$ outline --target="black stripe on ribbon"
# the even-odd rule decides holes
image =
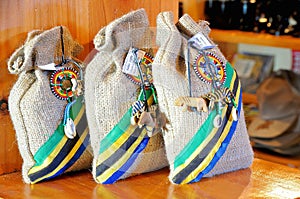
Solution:
[[[218,140],[222,134],[229,118],[231,114],[232,106],[229,106],[226,112],[221,126],[218,130],[214,137],[210,140],[206,147],[190,162],[190,164],[185,167],[185,168],[172,178],[172,181],[177,184],[179,184],[193,171],[200,165],[207,156],[212,149],[215,145],[215,144]],[[237,78],[236,78],[234,83],[233,92],[236,95],[239,83],[239,79]]]
[[[77,134],[73,139],[68,139],[60,151],[57,155],[48,166],[37,172],[33,173],[29,175],[30,180],[33,182],[40,178],[41,178],[46,175],[47,175],[58,167],[61,162],[65,159],[76,144],[79,140],[84,131],[87,127],[87,120],[85,112],[84,112],[79,122],[76,126]],[[72,164],[67,168],[64,169],[66,170],[71,166],[74,164]],[[76,154],[75,152],[74,157]],[[79,155],[78,159],[80,157]],[[76,162],[75,160],[74,163]]]

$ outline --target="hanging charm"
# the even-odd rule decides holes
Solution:
[[[181,97],[176,100],[175,104],[185,106],[186,110],[188,105],[192,106],[191,110],[195,110],[196,106],[198,113],[201,106],[197,103],[197,98],[192,98],[191,86],[190,69],[190,65],[189,58],[191,45],[199,51],[199,54],[194,61],[193,68],[197,76],[203,81],[212,84],[212,91],[205,95],[200,97],[204,101],[209,103],[208,109],[212,110],[215,106],[217,114],[213,121],[214,127],[218,128],[221,126],[222,122],[221,112],[225,105],[233,105],[231,115],[234,121],[238,120],[237,119],[236,106],[235,100],[234,102],[235,97],[229,89],[223,86],[226,79],[226,68],[224,64],[218,56],[211,52],[206,51],[212,49],[216,46],[212,45],[208,42],[201,43],[202,40],[197,39],[198,37],[201,38],[201,35],[196,38],[196,41],[195,38],[190,39],[188,43],[187,57],[188,57],[187,63],[189,82],[189,97]],[[202,106],[204,111],[203,104]]]
[[[145,111],[141,114],[140,119],[138,123],[139,126],[145,126],[145,128],[147,132],[148,137],[151,137],[155,135],[160,132],[164,131],[168,131],[166,125],[169,124],[169,121],[164,113],[160,111],[159,107],[156,103],[155,105],[151,105],[149,108],[149,112]]]
[[[167,130],[166,125],[168,121],[165,115],[161,113],[157,104],[158,103],[155,89],[153,83],[152,71],[152,67],[153,57],[147,53],[134,47],[130,48],[123,65],[122,72],[134,83],[140,86],[141,90],[140,96],[138,98],[139,100],[135,101],[132,105],[132,110],[131,117],[130,121],[133,126],[137,125],[140,128],[145,128],[147,132],[148,137],[151,137],[163,130]],[[152,100],[148,102],[148,97],[153,98],[153,103]]]
[[[238,120],[237,111],[236,107],[233,107],[231,113],[231,115],[234,121],[237,121]]]
[[[145,105],[143,101],[139,100],[137,101],[135,101],[132,105],[131,123],[133,125],[137,125],[140,119],[141,115],[145,110]]]
[[[209,101],[209,109],[213,109],[215,107],[215,103],[216,104],[223,106],[226,104],[228,105],[232,103],[234,99],[234,97],[232,93],[229,89],[225,87],[222,87],[217,90],[213,92],[211,92],[202,96],[202,98],[203,98]]]
[[[74,94],[76,90],[78,84],[77,83],[77,79],[78,75],[77,71],[72,68],[68,67],[54,71],[52,74],[50,78],[50,87],[52,92],[58,99],[63,100],[67,100],[74,96]]]
[[[213,121],[213,124],[215,128],[219,128],[221,126],[222,122],[222,118],[220,114],[216,115]]]
[[[194,97],[181,96],[176,99],[174,103],[175,106],[183,106],[183,110],[184,112],[188,110],[192,110],[192,108],[197,108],[195,109],[199,112],[202,111],[207,112],[208,110],[208,108],[205,100],[201,97],[198,98]]]
[[[71,59],[65,58],[64,52],[63,29],[61,26],[60,37],[61,35],[61,46],[62,52],[61,63],[56,65],[52,64],[44,66],[43,65],[44,69],[54,69],[55,71],[51,74],[50,81],[50,88],[55,97],[61,100],[65,100],[68,102],[65,108],[64,113],[64,119],[63,123],[64,127],[64,132],[67,138],[73,139],[76,135],[76,126],[73,120],[70,116],[71,107],[74,105],[78,96],[83,95],[83,82],[82,69],[79,63]],[[68,64],[71,64],[76,67],[64,67]],[[76,70],[78,68],[79,72]]]
[[[71,139],[73,139],[76,135],[76,127],[73,120],[70,118],[68,118],[64,127],[64,131],[66,136]]]
[[[76,135],[76,127],[74,123],[74,122],[70,116],[70,112],[72,105],[76,102],[76,98],[81,95],[83,94],[82,81],[83,80],[78,80],[79,75],[77,71],[74,69],[70,67],[66,67],[60,69],[53,72],[50,78],[50,87],[53,94],[59,99],[68,101],[68,103],[65,108],[64,113],[64,132],[66,136],[70,139],[73,139]],[[64,61],[67,63],[68,61],[69,60]]]
[[[199,54],[196,58],[193,65],[193,68],[197,76],[203,81],[211,84],[213,80],[213,76],[214,77],[209,70],[208,66],[207,65],[207,61],[208,61],[213,64],[216,69],[216,74],[215,74],[218,81],[222,84],[225,82],[226,78],[226,71],[225,66],[221,60],[218,56],[210,52],[206,52],[208,51],[201,53],[199,53]]]
[[[73,100],[73,101],[68,103],[65,109],[64,114],[64,123],[63,121],[64,127],[64,132],[67,137],[71,139],[73,139],[76,135],[76,127],[74,123],[74,122],[70,116],[70,110],[73,104],[74,105],[76,101],[77,100]]]

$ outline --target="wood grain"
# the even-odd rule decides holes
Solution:
[[[267,46],[280,47],[284,48],[288,48],[296,50],[300,50],[300,39],[290,36],[275,36],[270,34],[264,33],[245,32],[237,30],[225,30],[213,29],[210,35],[213,40],[217,42],[226,42],[234,44],[242,43],[258,45]]]
[[[23,44],[28,32],[34,29],[39,29],[44,30],[49,29],[55,26],[64,25],[69,29],[74,39],[84,46],[84,51],[80,54],[79,59],[84,60],[94,47],[92,42],[94,37],[99,30],[108,23],[128,12],[140,8],[145,8],[148,15],[151,26],[155,26],[156,17],[159,12],[164,11],[172,11],[177,19],[178,13],[178,1],[176,0],[102,0],[45,0],[41,1],[37,0],[0,0],[0,81],[0,100],[8,98],[9,92],[17,77],[8,73],[6,64],[10,56],[17,48]],[[8,112],[0,114],[0,174],[11,172],[20,169],[22,161],[18,151],[14,130]]]
[[[251,167],[246,169],[224,174],[210,178],[205,178],[196,183],[185,185],[177,185],[171,184],[168,180],[169,170],[166,168],[158,171],[140,175],[119,181],[111,185],[103,185],[95,183],[90,172],[88,171],[64,175],[53,180],[32,185],[24,184],[22,181],[20,172],[0,176],[0,196],[6,199],[37,198],[54,198],[58,199],[63,198],[107,198],[111,199],[128,198],[132,199],[145,198],[149,199],[182,198],[192,198],[190,199],[203,198],[233,199],[240,198],[300,198],[300,170],[258,159],[255,159]]]
[[[205,6],[205,1],[200,0],[181,0],[179,1],[183,3],[183,12],[189,14],[195,21],[204,20],[205,18],[204,8]]]

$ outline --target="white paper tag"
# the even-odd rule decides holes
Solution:
[[[198,49],[213,47],[213,44],[200,32],[198,33],[191,38],[190,38],[188,42],[192,43],[192,45]]]
[[[50,64],[39,66],[38,67],[39,69],[44,70],[56,70],[58,69],[54,66],[56,66],[55,63],[50,63]]]
[[[123,72],[130,75],[139,76],[138,65],[137,67],[137,62],[139,63],[146,53],[147,52],[145,52],[141,50],[137,50],[135,55],[134,52],[135,48],[130,48],[126,57],[123,65],[122,72]],[[139,60],[136,60],[136,56],[137,58]]]

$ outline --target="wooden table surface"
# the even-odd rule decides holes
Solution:
[[[167,168],[151,173],[141,175],[120,181],[112,185],[101,185],[95,183],[89,171],[86,171],[65,175],[54,180],[33,185],[24,184],[21,178],[21,174],[18,172],[0,176],[0,198],[12,198],[16,199],[21,198],[69,198],[73,199],[78,198],[128,198],[132,199],[139,198],[155,199],[166,198],[218,198],[216,199],[228,198],[232,199],[237,198],[300,198],[300,170],[282,165],[259,159],[255,159],[251,168],[221,175],[211,178],[206,178],[197,183],[186,185],[175,185],[170,183],[167,178],[168,172]]]

